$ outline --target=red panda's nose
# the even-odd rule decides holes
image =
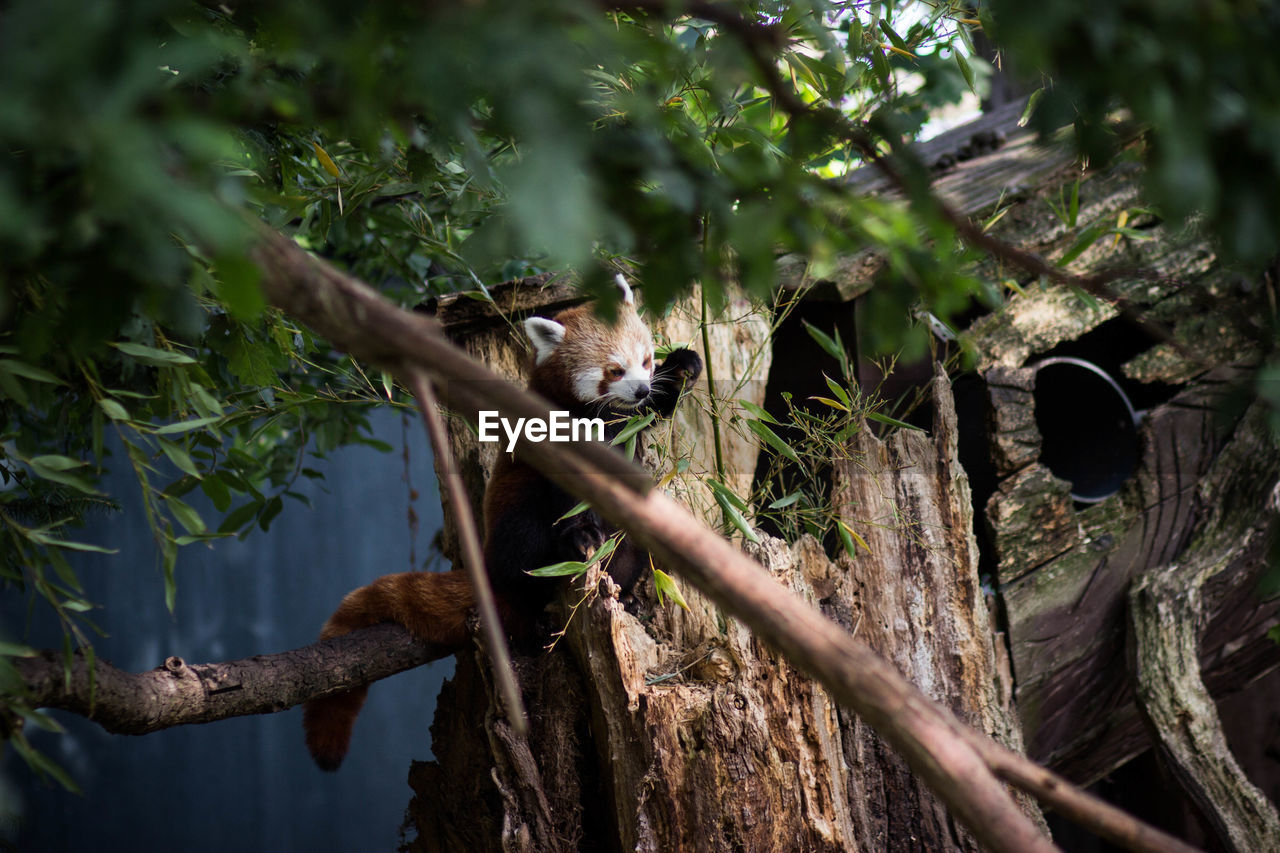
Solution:
[[[650,391],[650,384],[647,382],[640,382],[636,384],[633,392],[634,398],[638,401],[642,400],[648,396]]]

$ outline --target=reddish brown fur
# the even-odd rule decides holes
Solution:
[[[471,584],[465,573],[452,571],[442,573],[410,572],[388,575],[349,593],[322,628],[321,640],[337,637],[358,629],[385,622],[400,623],[421,639],[441,646],[441,658],[463,646],[467,638],[466,619],[474,601]],[[347,752],[354,723],[367,696],[367,685],[349,691],[309,701],[304,706],[304,728],[308,747],[319,767],[328,770],[337,770]]]
[[[572,370],[574,366],[591,365],[603,369],[608,366],[612,353],[625,345],[648,346],[652,334],[632,304],[620,304],[615,324],[609,325],[597,316],[593,305],[587,304],[565,310],[554,316],[554,320],[565,327],[564,340],[548,360],[534,366],[530,379],[530,387],[553,402],[572,408],[575,403],[581,403],[574,395]],[[605,389],[602,381],[599,393]]]

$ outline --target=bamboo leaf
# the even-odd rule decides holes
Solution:
[[[971,92],[977,94],[974,74],[973,70],[963,52],[959,50],[953,50],[957,64],[966,83]]]
[[[796,503],[802,497],[802,493],[797,491],[776,500],[769,504],[768,509],[782,509],[790,506]]]
[[[46,370],[15,359],[0,360],[0,371],[13,375],[40,382],[62,385],[66,383],[55,375]]]
[[[127,410],[118,401],[108,398],[103,398],[98,400],[98,404],[101,409],[108,417],[114,421],[126,421],[130,420],[130,416]]]
[[[21,657],[31,657],[37,654],[36,650],[26,645],[5,641],[0,641],[0,656]]]
[[[656,413],[650,412],[642,418],[637,417],[633,417],[623,429],[615,436],[611,442],[612,445],[618,445],[628,441],[639,433],[653,423],[656,417]]]
[[[109,548],[89,543],[80,542],[52,537],[43,538],[42,544],[54,547],[77,551],[107,554],[112,554],[119,553],[119,549]],[[71,580],[63,577],[64,581]]]
[[[318,160],[322,166],[333,178],[341,178],[341,172],[338,166],[326,151],[317,143],[313,141],[313,148]]]
[[[615,536],[608,539],[598,547],[586,561],[586,565],[590,566],[605,560],[608,556],[612,554],[620,541],[619,537]]]
[[[714,478],[707,478],[707,482],[716,497],[723,497],[743,512],[747,511],[748,507],[747,503],[727,486]]]
[[[196,510],[177,497],[166,496],[165,500],[175,518],[191,534],[202,534],[208,531],[202,519]]]
[[[921,428],[881,413],[875,412],[869,412],[866,416],[868,420],[872,420],[881,423],[895,427],[924,432]]]
[[[268,500],[264,505],[258,517],[258,522],[260,529],[264,532],[268,531],[271,521],[283,510],[283,499],[278,495]]]
[[[211,501],[218,512],[226,512],[231,502],[230,490],[225,481],[218,473],[203,478],[200,483],[201,489]]]
[[[1085,228],[1057,262],[1055,266],[1064,267],[1080,256],[1106,233],[1109,227],[1107,222],[1100,222]]]
[[[726,517],[734,527],[738,529],[749,541],[758,544],[760,540],[746,519],[739,510],[720,493],[716,493],[716,498]]]
[[[806,330],[812,339],[819,344],[821,348],[838,361],[842,362],[846,356],[843,347],[834,339],[807,321],[803,321]]]
[[[1026,105],[1017,123],[1017,127],[1026,127],[1030,120],[1039,102],[1046,92],[1045,88],[1041,87],[1033,92],[1029,97]]]
[[[864,539],[854,530],[842,520],[837,520],[838,526],[845,532],[871,556],[872,551]]]
[[[263,501],[249,501],[236,509],[226,516],[218,529],[218,533],[230,533],[234,532],[256,517],[262,505]]]
[[[839,383],[824,374],[823,376],[828,387],[837,398],[851,411],[853,405],[851,396],[848,393]]]
[[[180,470],[198,479],[202,477],[201,471],[184,448],[171,441],[161,438],[159,442],[161,449],[167,458]]]
[[[656,567],[652,569],[655,583],[655,588],[660,604],[664,604],[664,596],[669,597],[675,603],[686,611],[690,609],[673,578]]]
[[[551,577],[576,576],[585,573],[589,567],[587,563],[580,561],[566,561],[527,571],[526,574],[538,577]]]
[[[890,40],[893,45],[901,51],[910,55],[907,42],[894,30],[886,20],[882,19],[878,23],[881,30]]]
[[[130,342],[113,342],[109,345],[131,357],[144,363],[160,366],[187,365],[196,363],[195,359],[179,352],[166,350]]]
[[[557,519],[554,523],[557,524],[562,521],[575,516],[585,511],[589,508],[589,503],[586,501],[582,501],[569,510]]]
[[[63,471],[85,466],[86,462],[65,456],[49,454],[32,457],[28,460],[31,464],[36,465],[48,470]]]
[[[853,538],[850,534],[851,532],[846,526],[841,523],[837,522],[836,531],[841,541],[842,546],[848,556],[852,559],[856,559],[857,552]]]
[[[53,455],[33,457],[26,460],[37,477],[68,486],[86,494],[95,495],[102,494],[89,481],[78,475],[70,473],[70,468],[83,466],[85,463],[65,457]]]
[[[28,765],[42,777],[48,776],[54,779],[67,790],[77,794],[81,793],[80,789],[68,774],[58,765],[42,753],[30,746],[23,734],[19,732],[11,736],[9,740]]]
[[[826,397],[817,396],[813,396],[808,398],[809,399],[823,404],[834,409],[845,412],[849,412],[851,409],[836,401]]]
[[[796,451],[766,425],[758,421],[747,421],[747,427],[770,446],[787,458],[799,464],[801,461]]]
[[[221,417],[204,417],[168,424],[154,430],[156,435],[168,435],[181,433],[205,427],[220,421]]]
[[[164,584],[165,601],[167,610],[172,613],[176,603],[176,565],[178,545],[172,536],[172,526],[167,520],[164,524],[165,528],[165,534],[161,540],[162,560],[162,573]]]
[[[758,405],[748,400],[738,398],[737,403],[745,409],[750,414],[754,417],[762,421],[773,424],[780,424],[777,420],[764,409]]]

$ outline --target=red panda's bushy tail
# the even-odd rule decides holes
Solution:
[[[466,620],[475,599],[466,572],[451,571],[442,573],[410,572],[383,576],[372,583],[349,593],[323,627],[320,638],[324,640],[380,623],[391,622],[402,625],[419,638],[442,646],[442,657],[462,647],[468,639]],[[354,723],[367,695],[367,685],[341,693],[308,701],[304,706],[303,722],[307,746],[318,766],[324,770],[337,770],[346,755]]]

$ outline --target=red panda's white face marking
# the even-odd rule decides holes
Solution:
[[[562,312],[554,319],[530,318],[525,322],[525,329],[535,349],[535,370],[580,403],[625,410],[638,407],[650,393],[654,367],[654,354],[651,332],[636,312],[632,292],[620,275],[617,280],[623,298],[616,323],[610,326],[595,316],[590,306],[582,306]]]

